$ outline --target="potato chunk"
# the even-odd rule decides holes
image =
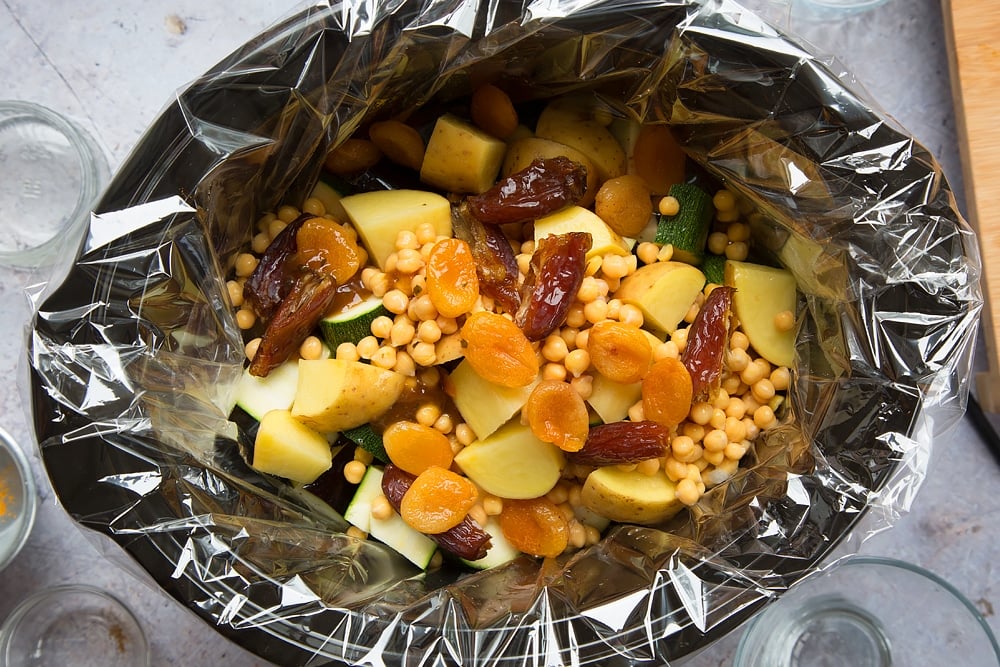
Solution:
[[[419,177],[424,182],[450,192],[479,194],[489,189],[496,181],[507,147],[505,143],[450,114],[445,114],[437,120],[426,150]]]
[[[295,482],[306,484],[315,480],[332,465],[332,451],[327,438],[294,418],[288,410],[271,410],[265,414],[261,420],[255,442],[251,466],[258,471],[286,478]]]

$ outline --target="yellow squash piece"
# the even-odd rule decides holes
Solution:
[[[463,449],[455,456],[454,463],[474,482],[486,492],[505,498],[516,499],[528,499],[542,496],[552,489],[559,480],[565,460],[560,449],[535,437],[528,426],[520,424],[518,420],[512,420],[487,438],[475,441]]]
[[[682,509],[683,505],[676,497],[676,486],[662,470],[653,475],[647,475],[634,470],[627,471],[615,466],[596,468],[588,475],[581,492],[581,500],[584,507],[608,519],[625,523],[652,524],[669,519]]]
[[[399,397],[403,389],[405,378],[402,374],[365,363],[335,359],[303,360],[299,360],[299,379],[291,414],[305,424],[322,433],[338,432],[368,423],[385,413]]]
[[[643,266],[623,280],[615,296],[624,302],[635,305],[643,311],[646,324],[661,332],[670,333],[674,332],[705,285],[705,276],[698,268],[682,262],[669,261],[650,264]]]
[[[396,250],[395,245],[397,234],[403,230],[415,231],[421,223],[431,223],[439,236],[451,236],[452,230],[450,204],[443,196],[431,192],[401,189],[366,192],[340,198],[339,202],[368,250],[372,261],[380,268],[384,268],[386,258]]]
[[[508,145],[472,125],[450,114],[445,114],[438,118],[427,146],[419,176],[423,182],[450,192],[459,193],[483,193],[495,183]]]
[[[304,484],[310,483],[332,466],[332,451],[327,437],[305,425],[293,417],[289,410],[271,410],[264,415],[260,422],[254,446],[253,458],[251,466],[261,472],[274,475]]]

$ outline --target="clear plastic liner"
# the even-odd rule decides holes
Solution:
[[[243,646],[282,665],[362,664],[455,665],[669,664],[719,639],[818,566],[839,545],[891,525],[908,508],[926,472],[931,447],[963,414],[981,303],[978,248],[933,157],[795,41],[733,2],[470,2],[429,0],[422,2],[309,4],[263,33],[176,95],[121,168],[92,215],[90,234],[67,278],[38,304],[29,342],[34,423],[46,468],[62,504],[81,525],[110,536],[168,592]],[[250,470],[243,457],[249,434],[228,419],[244,347],[226,296],[225,280],[261,212],[302,199],[317,178],[325,152],[370,118],[445,108],[480,82],[496,80],[523,101],[575,91],[593,91],[617,114],[671,124],[693,160],[752,203],[754,240],[795,273],[802,293],[790,414],[747,455],[738,473],[665,526],[613,526],[600,544],[554,561],[525,558],[485,572],[415,570],[389,549],[344,535],[345,520],[317,497]]]

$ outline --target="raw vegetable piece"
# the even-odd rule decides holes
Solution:
[[[482,378],[492,383],[507,387],[524,387],[535,381],[539,371],[538,358],[529,340],[515,323],[499,314],[488,311],[480,311],[469,315],[461,330],[461,336],[466,344],[465,359]]]
[[[344,430],[341,435],[372,455],[376,459],[384,463],[389,463],[389,458],[384,448],[382,436],[372,428],[371,424],[365,424],[351,429]]]
[[[344,195],[331,183],[321,179],[316,184],[311,192],[310,197],[317,199],[323,204],[327,214],[332,215],[338,222],[346,222],[348,219],[346,212],[341,204],[341,200]]]
[[[706,242],[710,231],[714,212],[711,196],[697,185],[682,183],[671,186],[669,194],[677,199],[680,205],[680,210],[676,215],[670,216],[660,215],[655,242],[661,245],[671,244],[673,248],[673,259],[698,266],[704,258]]]
[[[256,352],[249,366],[250,374],[262,377],[291,357],[305,339],[314,331],[320,320],[333,303],[337,295],[337,283],[332,277],[311,273],[304,273],[297,278],[291,290],[282,300],[268,323]]]
[[[639,267],[634,273],[623,279],[615,295],[625,303],[634,304],[642,310],[646,324],[658,331],[672,334],[681,322],[705,284],[705,276],[698,268],[682,262],[669,261],[655,263]]]
[[[420,177],[423,182],[449,192],[458,193],[481,193],[487,191],[495,182],[506,151],[506,143],[451,114],[445,114],[437,119],[428,144],[420,171]]]
[[[299,380],[292,412],[295,417],[320,432],[344,431],[370,422],[387,411],[399,397],[403,389],[405,376],[396,372],[365,363],[335,359],[306,360],[302,358],[299,362]]]
[[[611,253],[625,256],[629,254],[629,249],[624,239],[610,228],[604,221],[590,210],[577,206],[569,206],[535,221],[534,228],[534,239],[537,243],[548,236],[579,232],[589,233],[592,240],[591,246],[586,255],[587,261],[596,256],[601,256]]]
[[[432,248],[426,264],[426,277],[427,293],[439,314],[445,317],[457,317],[470,311],[479,297],[479,288],[477,270],[472,251],[468,243],[458,238],[448,238],[437,241]]]
[[[452,233],[450,204],[447,199],[436,193],[417,190],[402,189],[398,190],[380,190],[350,195],[342,198],[341,203],[369,253],[370,258],[380,269],[384,268],[386,259],[396,250],[395,241],[399,232],[404,230],[415,231],[422,223],[431,223],[439,236],[451,237]]]
[[[545,236],[538,241],[530,262],[529,273],[522,287],[520,308],[514,316],[514,320],[529,341],[540,341],[564,323],[570,308],[581,285],[586,268],[586,257],[591,245],[591,236],[585,232],[568,232],[562,234]]]
[[[783,331],[775,325],[775,316],[785,311],[796,313],[797,298],[795,277],[786,270],[746,262],[728,261],[725,268],[725,284],[736,289],[733,299],[733,308],[743,330],[755,351],[770,362],[779,366],[792,366],[794,359],[795,327]]]
[[[274,369],[265,377],[254,376],[246,368],[236,389],[236,404],[256,420],[260,421],[267,412],[278,409],[289,410],[294,400],[298,379],[298,359],[293,359],[285,362]]]
[[[619,421],[627,418],[629,409],[641,399],[642,383],[638,382],[625,384],[613,381],[598,373],[593,375],[592,390],[587,402],[599,417],[601,423],[609,423]]]
[[[370,532],[371,526],[371,507],[374,500],[379,496],[383,494],[382,487],[383,471],[375,466],[369,466],[355,492],[344,513],[344,518],[350,523],[366,533]]]
[[[543,442],[534,436],[528,427],[513,420],[488,437],[474,442],[462,449],[455,457],[455,464],[473,481],[486,492],[507,499],[535,498],[543,495],[552,489],[559,480],[564,462],[564,456],[560,449],[554,445]]]
[[[511,245],[500,228],[492,225],[486,226],[472,216],[465,205],[453,207],[453,229],[456,237],[468,243],[472,250],[481,293],[492,298],[508,313],[515,313],[520,305],[520,295],[518,281],[519,271],[516,258]]]
[[[533,136],[529,135],[510,143],[501,170],[501,176],[508,176],[529,166],[534,160],[559,157],[564,157],[582,166],[586,171],[586,179],[585,190],[581,199],[577,204],[585,208],[592,204],[599,186],[597,171],[592,162],[588,157],[574,148],[558,142]]]
[[[547,105],[540,115],[536,127],[536,136],[571,146],[590,158],[596,169],[599,183],[625,173],[626,160],[624,151],[618,142],[605,126],[593,118],[593,99],[582,96],[569,96],[554,100]]]
[[[684,182],[686,169],[686,156],[667,124],[642,124],[632,119],[615,119],[608,128],[623,147],[627,158],[626,173],[641,176],[653,194],[662,195],[668,193],[671,186]]]
[[[583,465],[602,466],[612,466],[620,464],[630,464],[645,460],[662,457],[665,453],[670,440],[671,428],[649,420],[642,421],[619,421],[591,427],[585,446],[579,451],[568,453],[566,458],[571,462]]]
[[[461,558],[477,560],[485,557],[491,545],[491,536],[467,515],[460,523],[444,532],[428,535],[433,540],[443,549]],[[404,495],[412,485],[416,477],[391,464],[386,467],[382,480],[381,490],[395,511],[399,512]]]
[[[544,497],[515,500],[506,500],[499,516],[499,523],[505,538],[519,550],[530,555],[551,558],[558,556],[567,548],[569,539],[569,526],[566,517],[556,504]]]
[[[641,393],[645,418],[668,427],[676,427],[688,416],[694,395],[694,390],[691,376],[684,364],[678,359],[667,357],[654,363],[642,382]]]
[[[448,378],[454,389],[453,399],[466,424],[470,426],[479,439],[484,439],[510,420],[513,415],[522,409],[538,380],[523,387],[510,388],[494,384],[482,378],[467,360],[462,360]]]
[[[433,466],[426,469],[418,475],[401,499],[399,513],[407,524],[425,534],[433,534],[442,533],[458,525],[463,520],[478,498],[478,488],[469,479],[443,468]]]
[[[288,410],[272,410],[265,414],[260,422],[255,441],[251,466],[258,471],[283,477],[296,482],[307,484],[312,482],[332,466],[332,450],[326,437],[298,421]]]
[[[447,436],[432,427],[409,421],[399,421],[391,424],[383,431],[382,438],[386,453],[395,466],[414,475],[418,475],[430,467],[449,468],[452,462],[453,453]]]
[[[371,334],[370,325],[378,316],[389,315],[389,311],[384,307],[382,298],[371,296],[366,299],[340,312],[323,318],[320,322],[321,335],[329,347],[334,350],[341,344],[347,342],[355,344]]]
[[[473,568],[483,570],[500,566],[520,557],[522,552],[507,540],[498,521],[495,517],[489,517],[482,529],[488,534],[491,544],[485,555],[477,559],[462,558],[463,563]]]
[[[686,344],[680,360],[691,375],[694,400],[704,400],[710,397],[718,387],[721,378],[724,355],[728,347],[732,303],[734,288],[726,286],[719,286],[712,290],[689,329]]]
[[[706,278],[706,282],[717,285],[721,285],[725,284],[725,265],[727,261],[725,256],[706,253],[704,258],[700,267]]]
[[[684,506],[676,497],[676,484],[661,470],[651,476],[634,470],[628,471],[616,466],[599,467],[589,474],[581,491],[581,501],[586,508],[613,521],[641,524],[654,524],[667,520],[679,512]]]
[[[475,218],[484,223],[497,225],[529,222],[554,212],[565,206],[578,203],[583,196],[586,186],[586,168],[563,156],[544,159],[536,159],[526,167],[502,179],[484,193],[469,197],[467,201],[469,209]]]
[[[587,439],[589,426],[589,417],[585,402],[578,392],[568,383],[560,380],[543,380],[533,390],[524,407],[524,415],[533,434],[542,441],[553,443],[565,452],[573,452],[579,450]]]
[[[473,92],[470,101],[470,115],[476,125],[493,136],[505,140],[513,134],[519,126],[519,120],[518,113],[509,96],[504,90],[492,84],[479,85]]]

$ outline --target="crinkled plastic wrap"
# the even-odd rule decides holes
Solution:
[[[933,157],[796,43],[732,2],[582,2],[543,0],[523,4],[429,1],[308,5],[251,41],[181,92],[151,127],[98,203],[88,238],[68,276],[39,306],[30,337],[34,419],[45,465],[61,502],[81,525],[112,537],[169,592],[239,644],[278,664],[642,665],[672,662],[720,638],[819,565],[837,545],[888,526],[907,509],[926,471],[931,446],[963,413],[980,307],[978,248]],[[615,526],[600,544],[552,562],[523,558],[498,569],[474,573],[445,568],[423,574],[386,548],[343,535],[344,519],[318,498],[251,471],[240,452],[249,435],[227,419],[243,360],[243,343],[226,298],[225,279],[261,212],[302,199],[317,178],[324,153],[367,119],[456,100],[483,81],[498,81],[519,99],[540,99],[571,91],[594,91],[619,114],[672,125],[693,160],[752,202],[755,243],[795,272],[802,294],[790,413],[781,426],[767,432],[735,476],[664,527]]]

